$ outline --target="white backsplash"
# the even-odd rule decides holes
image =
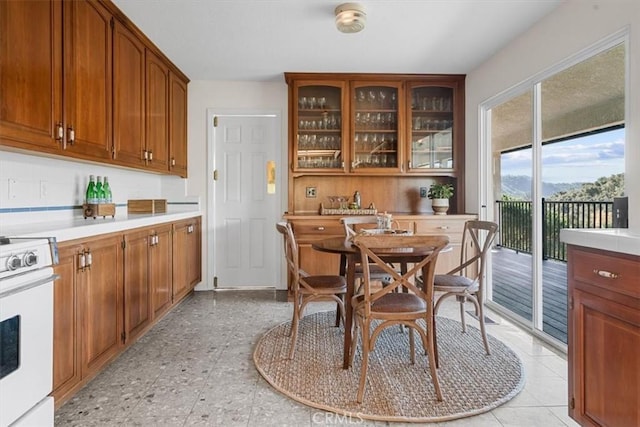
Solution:
[[[113,195],[113,201],[118,205],[125,205],[128,199],[165,198],[169,200],[180,201],[186,200],[186,180],[178,177],[141,172],[104,165],[83,163],[74,161],[42,157],[4,151],[0,151],[0,222],[5,226],[11,224],[22,224],[34,221],[53,220],[62,219],[69,216],[81,216],[81,210],[70,208],[84,204],[85,191],[90,175],[108,176]],[[23,208],[36,208],[34,212],[25,212]],[[6,212],[10,209],[19,209],[21,212]]]

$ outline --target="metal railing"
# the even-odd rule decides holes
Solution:
[[[551,259],[566,261],[566,245],[559,238],[561,228],[611,228],[613,224],[613,202],[608,202],[546,201],[543,197],[542,207],[543,259]],[[498,245],[502,247],[525,253],[532,253],[532,201],[503,201],[496,201],[500,230],[498,238]]]

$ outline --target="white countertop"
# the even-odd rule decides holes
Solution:
[[[60,242],[131,229],[196,217],[202,215],[198,207],[191,207],[187,209],[179,209],[160,214],[130,214],[117,212],[114,218],[85,218],[79,217],[52,221],[13,225],[2,228],[2,235],[18,237],[54,237]]]
[[[640,256],[640,230],[622,229],[561,229],[560,234],[560,240],[565,243],[580,246]]]

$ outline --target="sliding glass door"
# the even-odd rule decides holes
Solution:
[[[490,175],[490,193],[494,202],[487,214],[500,225],[500,234],[493,252],[488,294],[489,304],[560,345],[567,343],[567,309],[566,248],[559,238],[560,228],[598,228],[613,227],[613,198],[623,196],[624,186],[625,60],[625,42],[612,42],[577,61],[490,102],[484,110],[486,133],[485,159],[489,160],[485,174]]]

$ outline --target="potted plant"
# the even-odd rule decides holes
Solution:
[[[452,184],[448,183],[444,184],[440,183],[435,183],[430,186],[427,197],[432,200],[432,208],[435,215],[446,215],[449,208],[449,199],[454,195],[454,189]]]

